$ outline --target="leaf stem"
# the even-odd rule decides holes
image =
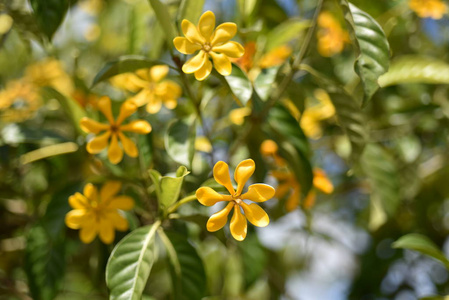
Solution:
[[[168,208],[167,213],[167,215],[172,213],[176,211],[179,207],[187,203],[197,200],[197,198],[195,194],[186,197],[177,202]]]

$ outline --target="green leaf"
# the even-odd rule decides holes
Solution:
[[[257,77],[254,82],[254,88],[257,93],[262,100],[265,101],[269,98],[274,85],[279,67],[271,67],[273,68],[263,69],[261,72]]]
[[[156,17],[158,21],[165,33],[167,42],[170,48],[173,47],[173,40],[175,37],[175,33],[176,31],[174,26],[174,22],[172,22],[170,14],[166,5],[162,3],[158,0],[149,0],[149,2],[155,13]]]
[[[191,166],[194,154],[194,148],[196,132],[196,127],[195,120],[191,118],[186,119],[179,119],[172,122],[168,127],[168,129],[164,137],[165,143],[165,147],[169,156],[175,161],[183,165]]]
[[[162,239],[167,249],[171,264],[171,270],[174,288],[174,299],[180,300],[201,299],[205,296],[207,281],[203,262],[196,250],[189,242],[186,236],[175,232],[167,232],[159,231],[161,239]]]
[[[29,0],[32,8],[37,22],[40,28],[47,37],[51,40],[54,34],[62,22],[66,14],[69,7],[69,1],[53,0]]]
[[[252,234],[243,241],[237,244],[240,251],[243,265],[245,271],[244,274],[245,284],[247,288],[255,283],[261,276],[264,272],[268,262],[268,258],[264,248],[260,243],[256,235]]]
[[[109,62],[98,72],[93,81],[92,86],[94,86],[100,82],[104,81],[122,73],[132,72],[138,70],[138,69],[149,68],[157,64],[161,64],[161,62],[146,59],[145,57],[134,55],[130,55],[128,56],[121,56],[116,60]]]
[[[28,279],[28,285],[33,299],[38,300],[51,300],[56,296],[60,283],[63,278],[65,270],[65,253],[64,244],[61,242],[55,242],[49,239],[48,235],[42,227],[36,226],[29,231],[25,253],[25,268]]]
[[[302,32],[310,26],[310,21],[306,21],[299,19],[290,19],[282,23],[276,27],[267,34],[265,47],[265,51],[267,52],[277,47],[285,45],[290,41],[294,39],[299,37]]]
[[[449,84],[449,64],[439,59],[435,58],[416,55],[410,55],[404,56],[398,58],[393,61],[388,72],[379,78],[379,85],[382,87],[399,84],[408,83],[446,84]]]
[[[427,297],[425,297],[418,299],[421,300],[449,300],[449,296],[431,296]]]
[[[400,238],[395,242],[392,245],[393,248],[402,248],[417,251],[423,254],[431,257],[437,260],[443,264],[449,271],[449,261],[446,257],[440,250],[429,238],[425,236],[420,234],[412,233],[413,234],[408,234]]]
[[[189,174],[189,172],[186,167],[182,166],[178,168],[176,173],[176,177],[172,177],[166,176],[162,177],[160,173],[155,170],[150,170],[149,174],[155,185],[157,195],[161,209],[165,211],[173,204],[178,200],[182,185],[184,177]]]
[[[200,17],[203,10],[203,5],[204,7],[205,0],[182,0],[179,10],[178,19],[177,17],[179,24],[184,19],[186,19],[192,22],[198,21]]]
[[[139,228],[131,232],[116,245],[109,258],[106,269],[106,283],[110,291],[110,300],[140,300],[145,286],[151,271],[152,266],[156,258],[153,244],[155,233],[161,222],[159,222],[152,225]]]
[[[355,70],[361,79],[364,89],[364,93],[363,106],[367,103],[379,87],[377,80],[379,76],[387,72],[389,65],[389,59],[390,51],[388,41],[382,28],[370,15],[351,4],[346,0],[340,0],[340,4],[343,10],[346,21],[348,26],[351,39],[355,47],[356,55]]]
[[[232,72],[229,76],[225,76],[224,78],[228,85],[235,99],[240,106],[245,106],[251,98],[253,91],[252,85],[250,81],[244,72],[237,65],[233,64],[232,68]]]

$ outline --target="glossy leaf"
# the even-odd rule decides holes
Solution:
[[[245,106],[251,98],[253,90],[252,85],[250,81],[242,70],[237,65],[233,64],[232,67],[232,73],[228,76],[224,77],[232,93],[236,100],[241,106]]]
[[[69,1],[53,0],[29,0],[34,13],[37,22],[42,32],[51,40],[56,31],[63,21],[69,7]]]
[[[196,128],[194,120],[191,118],[187,119],[182,119],[176,120],[170,124],[166,133],[164,137],[165,143],[165,147],[169,156],[175,161],[183,165],[191,166],[194,154],[194,148],[196,132]]]
[[[423,254],[431,257],[437,260],[443,264],[449,271],[449,261],[439,248],[427,237],[420,234],[412,233],[401,237],[397,241],[393,243],[392,248],[402,248],[417,251]]]
[[[383,30],[377,22],[370,15],[351,4],[346,0],[340,0],[340,4],[343,10],[346,21],[348,25],[350,36],[355,48],[357,57],[355,64],[355,70],[361,79],[364,89],[364,97],[363,104],[366,104],[379,87],[378,82],[378,77],[388,71],[390,51],[388,41]]]
[[[173,24],[168,8],[165,4],[158,0],[149,0],[149,2],[154,11],[155,14],[158,21],[165,33],[167,41],[167,43],[169,47],[173,47],[173,42],[172,42],[175,37],[175,33],[176,31]]]
[[[158,171],[154,170],[150,170],[149,174],[152,179],[156,189],[156,193],[158,198],[161,209],[165,210],[168,208],[178,200],[182,185],[184,177],[189,174],[189,172],[186,167],[182,166],[178,168],[176,173],[176,177],[162,176]]]
[[[265,101],[270,97],[271,91],[274,85],[279,67],[274,67],[267,69],[263,69],[259,75],[257,77],[254,82],[254,88],[257,93],[262,100]]]
[[[301,33],[310,26],[310,22],[302,19],[289,19],[276,27],[267,34],[266,40],[265,51],[267,52],[277,47],[285,45],[292,40],[301,36]]]
[[[203,5],[204,7],[205,0],[182,0],[179,10],[178,20],[180,24],[184,18],[192,22],[196,22],[200,17],[203,10]]]
[[[449,64],[444,61],[434,58],[422,56],[411,55],[400,57],[393,61],[388,72],[379,78],[379,85],[382,87],[399,84],[408,83],[446,84],[449,84]]]
[[[141,227],[131,232],[116,245],[109,258],[106,269],[106,282],[110,292],[110,300],[140,300],[145,286],[151,271],[152,266],[156,258],[153,245],[155,232],[159,224]]]

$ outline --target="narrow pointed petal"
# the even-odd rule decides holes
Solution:
[[[217,27],[213,35],[211,42],[212,47],[218,46],[224,43],[229,41],[230,39],[234,37],[237,32],[237,26],[236,24],[231,22],[227,22],[222,24]]]
[[[111,163],[116,164],[117,164],[122,160],[123,156],[123,151],[120,147],[118,142],[117,135],[113,134],[115,135],[112,135],[111,142],[109,146],[108,153],[108,158]]]
[[[80,229],[86,218],[86,210],[82,209],[76,209],[68,212],[65,217],[65,223],[69,228],[74,229]]]
[[[102,131],[107,130],[111,127],[109,126],[111,125],[107,124],[100,123],[96,121],[86,117],[83,117],[80,121],[80,126],[82,130],[88,133],[92,133],[97,134]]]
[[[237,183],[237,189],[236,194],[240,195],[246,183],[250,177],[251,177],[255,170],[255,164],[253,160],[251,159],[247,159],[241,162],[240,162],[238,166],[236,167],[234,175],[234,178]]]
[[[235,240],[242,241],[246,238],[247,232],[247,222],[245,216],[241,213],[239,205],[235,204],[234,207],[234,212],[231,221],[230,225],[230,229],[231,233]]]
[[[130,101],[126,101],[121,105],[119,115],[116,121],[116,123],[118,126],[127,118],[135,112],[136,112],[137,108],[136,104]]]
[[[98,108],[103,114],[107,119],[110,124],[114,124],[114,119],[112,113],[111,105],[111,101],[108,96],[104,96],[100,98],[97,103]]]
[[[216,182],[224,186],[228,190],[231,195],[235,195],[235,191],[232,185],[230,176],[229,172],[229,168],[227,164],[222,161],[220,161],[215,164],[213,171],[213,175]]]
[[[110,199],[107,205],[108,208],[111,209],[129,210],[131,210],[134,206],[134,201],[131,197],[122,195],[120,196],[115,197],[111,199]]]
[[[208,56],[204,51],[200,51],[199,53],[190,59],[183,65],[182,70],[184,73],[189,74],[193,73],[201,69],[206,62],[208,58]]]
[[[329,179],[326,174],[322,169],[316,168],[315,168],[313,173],[314,173],[313,183],[314,187],[327,194],[329,194],[333,192],[334,188],[332,183]]]
[[[263,202],[268,200],[272,198],[275,194],[275,189],[269,185],[265,184],[254,184],[249,186],[248,191],[248,192],[242,195],[242,199],[247,199],[256,202]]]
[[[242,45],[238,43],[233,41],[228,42],[218,46],[213,46],[212,51],[216,52],[221,53],[229,57],[235,58],[239,58],[243,56],[245,51],[243,46]]]
[[[154,65],[150,70],[150,79],[154,82],[156,83],[160,81],[167,76],[167,75],[169,71],[169,67],[166,65]]]
[[[72,208],[77,209],[84,209],[89,207],[89,203],[85,196],[77,192],[73,195],[69,197],[69,204]]]
[[[209,187],[200,187],[196,192],[196,196],[199,202],[204,205],[206,206],[210,206],[214,205],[218,202],[223,201],[229,201],[233,198],[229,195],[223,195],[216,192],[216,191]]]
[[[200,69],[194,73],[196,79],[200,81],[201,81],[207,78],[210,74],[212,70],[212,64],[208,58],[207,60],[201,69]]]
[[[89,202],[89,203],[93,201],[98,201],[98,191],[96,187],[93,184],[89,183],[85,185],[83,191],[84,196],[86,197]]]
[[[185,19],[184,19],[181,24],[182,30],[186,38],[192,43],[201,45],[205,43],[206,41],[204,37],[199,33],[196,26],[189,21]]]
[[[228,203],[228,204],[225,208],[214,214],[210,217],[207,223],[206,227],[209,232],[214,232],[219,230],[224,227],[227,222],[228,216],[234,205],[234,203]]]
[[[147,134],[151,132],[152,128],[150,124],[146,121],[142,120],[135,120],[125,125],[121,125],[120,128],[121,131],[125,131],[132,132],[140,134]]]
[[[110,131],[106,131],[106,132],[96,137],[89,141],[86,147],[86,149],[89,153],[94,154],[100,153],[100,152],[108,146],[109,136],[110,138],[111,133]]]
[[[118,134],[122,145],[125,152],[128,156],[133,157],[137,157],[138,155],[138,150],[135,144],[130,138],[126,137],[123,133],[119,132]]]
[[[311,190],[308,194],[304,200],[304,207],[305,209],[309,209],[313,207],[315,203],[316,199],[316,194],[315,190]]]
[[[230,75],[232,71],[232,65],[230,60],[226,55],[217,53],[211,51],[209,53],[213,60],[215,69],[216,69],[221,75],[226,76]]]
[[[214,30],[215,26],[215,17],[214,13],[210,11],[205,11],[207,12],[203,13],[199,20],[198,27],[200,34],[205,38],[207,42],[209,42]]]
[[[109,200],[119,192],[122,186],[122,183],[119,181],[107,181],[102,187],[100,191],[100,196],[101,202],[106,202]]]
[[[190,54],[192,54],[201,49],[201,46],[197,44],[195,44],[189,41],[187,38],[183,37],[176,37],[173,41],[175,48],[180,52],[187,55]]]
[[[99,233],[100,239],[103,243],[107,244],[111,244],[114,240],[115,236],[114,226],[110,220],[108,219],[102,219],[100,220],[99,229]]]
[[[254,203],[253,203],[249,205],[243,202],[242,203],[241,205],[245,213],[245,215],[249,222],[250,222],[254,225],[260,227],[264,227],[268,225],[269,223],[269,218],[267,213],[258,205]]]

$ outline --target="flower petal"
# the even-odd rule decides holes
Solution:
[[[221,53],[229,57],[235,58],[239,58],[243,56],[245,51],[244,47],[240,44],[236,42],[232,41],[228,42],[218,46],[213,46],[212,51]]]
[[[151,80],[156,83],[160,81],[167,76],[167,75],[169,71],[169,67],[166,65],[156,65],[152,67],[149,72]]]
[[[208,56],[205,52],[201,50],[198,54],[191,58],[183,65],[182,70],[184,73],[189,74],[193,73],[201,69],[206,62],[208,58]]]
[[[234,213],[232,217],[230,225],[230,229],[231,233],[235,240],[242,241],[246,238],[247,230],[247,222],[245,216],[241,213],[239,205],[235,204],[234,207]]]
[[[219,25],[214,32],[214,33],[213,37],[211,41],[211,45],[214,47],[218,46],[224,43],[229,41],[230,39],[234,37],[237,32],[237,26],[236,24],[231,22],[227,22]]]
[[[201,81],[207,78],[210,74],[212,70],[212,63],[211,63],[208,58],[202,68],[195,72],[195,78],[200,81]]]
[[[235,168],[234,178],[237,183],[237,189],[236,194],[240,195],[242,191],[245,184],[255,171],[255,164],[253,160],[251,159],[247,159],[239,163],[240,164]]]
[[[97,134],[102,131],[107,130],[110,128],[110,125],[101,123],[86,117],[83,117],[80,121],[80,126],[82,130],[88,133],[92,133]]]
[[[198,25],[198,27],[199,31],[204,38],[205,38],[207,42],[209,42],[214,30],[215,26],[215,16],[213,12],[211,11],[207,11],[201,15]]]
[[[108,219],[100,219],[99,229],[99,233],[100,239],[103,243],[107,244],[111,244],[114,240],[115,236],[114,226],[112,222]]]
[[[135,112],[136,112],[137,108],[137,105],[130,101],[126,101],[121,105],[120,110],[118,118],[117,116],[116,124],[119,125],[127,118]]]
[[[177,100],[172,98],[170,100],[170,98],[168,99],[164,99],[163,103],[164,105],[167,109],[171,109],[171,110],[177,107]]]
[[[230,75],[232,71],[232,65],[230,60],[226,55],[217,53],[211,51],[209,53],[213,60],[215,69],[216,69],[221,75],[226,76]]]
[[[258,205],[254,203],[253,203],[249,205],[243,202],[242,201],[241,205],[245,213],[246,218],[254,225],[260,227],[264,227],[268,225],[269,223],[269,218],[267,213]]]
[[[316,168],[315,168],[313,172],[314,173],[313,182],[314,187],[327,194],[329,194],[333,192],[334,188],[332,183],[329,179],[326,174],[322,169]]]
[[[92,154],[96,154],[99,153],[108,146],[109,136],[110,138],[111,133],[110,131],[106,131],[106,132],[100,135],[95,137],[88,142],[86,148],[87,151]]]
[[[315,203],[316,197],[316,193],[314,189],[310,190],[308,194],[304,200],[304,207],[305,209],[309,209],[313,207]]]
[[[174,45],[177,50],[183,54],[192,54],[197,51],[201,49],[201,46],[197,44],[191,43],[187,38],[183,37],[176,37],[173,41]]]
[[[162,106],[162,102],[160,98],[161,97],[153,97],[152,96],[151,101],[149,101],[146,107],[147,112],[151,114],[155,114],[155,113],[159,112]]]
[[[249,186],[248,190],[249,191],[241,196],[242,199],[247,199],[256,202],[263,202],[268,200],[272,198],[275,194],[275,189],[269,185],[265,184],[254,184]]]
[[[121,131],[125,131],[132,132],[140,134],[148,134],[152,129],[151,125],[146,121],[142,120],[135,120],[125,125],[121,125],[120,128]]]
[[[128,230],[129,226],[129,224],[126,218],[123,216],[117,211],[111,211],[107,213],[107,218],[111,221],[115,228],[116,229],[120,231],[124,231]]]
[[[133,103],[138,107],[142,106],[149,102],[150,98],[151,100],[152,95],[149,89],[145,88],[138,93],[132,97],[127,100]]]
[[[91,220],[88,221],[90,222],[86,222],[81,229],[79,235],[80,235],[80,239],[83,243],[87,244],[93,241],[97,234],[98,229],[96,223],[95,223]]]
[[[107,119],[110,124],[114,124],[114,121],[112,113],[111,105],[111,101],[109,97],[105,96],[104,96],[100,98],[97,103],[98,108],[103,114]]]
[[[129,138],[125,136],[122,132],[118,132],[119,137],[124,150],[127,155],[131,157],[137,157],[139,152],[134,142]]]
[[[285,203],[286,209],[289,213],[290,212],[296,209],[299,205],[301,198],[299,185],[298,187],[294,187],[293,191],[290,195],[286,201],[286,205]]]
[[[100,196],[101,202],[106,202],[109,200],[119,192],[122,186],[122,183],[119,181],[107,181],[102,187],[100,191]]]
[[[68,212],[65,217],[65,223],[69,228],[74,229],[80,229],[86,218],[86,210],[82,209],[76,209]]]
[[[118,136],[114,134],[113,136],[112,134],[111,142],[109,146],[108,153],[108,158],[111,163],[116,164],[117,164],[122,160],[123,156],[123,152],[119,145],[117,137]]]
[[[216,192],[216,191],[209,187],[200,187],[196,192],[196,196],[199,202],[204,205],[206,206],[210,206],[214,205],[218,202],[223,201],[229,201],[233,198],[229,195],[223,195]]]
[[[131,197],[123,195],[119,196],[118,196],[111,199],[107,205],[108,208],[111,209],[129,210],[131,210],[134,206],[134,201]]]
[[[205,43],[206,41],[204,37],[199,33],[196,26],[188,20],[184,19],[181,24],[182,30],[186,38],[192,43],[201,45]]]
[[[89,207],[89,203],[85,196],[77,192],[73,195],[69,197],[69,204],[72,208],[77,209],[84,209]]]
[[[98,191],[96,187],[93,184],[89,183],[85,185],[83,191],[84,196],[86,197],[90,204],[93,201],[98,201]]]
[[[226,188],[232,196],[233,195],[235,194],[235,191],[232,185],[231,180],[229,173],[229,169],[228,165],[224,162],[220,161],[215,164],[215,165],[213,169],[213,175],[216,182],[226,187]]]
[[[230,202],[232,203],[228,203],[226,207],[211,216],[208,221],[206,227],[209,232],[214,232],[219,230],[224,227],[227,222],[227,220],[229,213],[232,209],[234,205],[234,203]]]

